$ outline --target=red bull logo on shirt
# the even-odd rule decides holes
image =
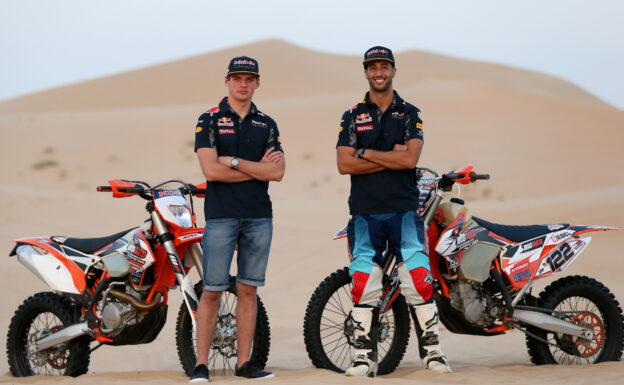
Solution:
[[[233,126],[233,123],[231,119],[226,117],[221,117],[223,118],[218,119],[217,124],[219,126]]]
[[[372,121],[372,119],[368,113],[362,113],[364,114],[357,115],[356,118],[356,124],[358,124],[367,123]]]

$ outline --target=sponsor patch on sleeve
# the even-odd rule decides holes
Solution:
[[[421,129],[422,129],[422,123],[416,123],[416,128]]]
[[[201,132],[203,128],[201,126],[197,126],[196,129],[196,133],[197,133]]]

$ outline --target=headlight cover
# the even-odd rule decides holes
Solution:
[[[169,211],[172,213],[178,222],[179,225],[183,228],[192,228],[192,217],[190,209],[187,205],[174,205],[172,204],[168,206]]]

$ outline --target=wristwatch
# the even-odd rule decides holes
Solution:
[[[363,155],[365,151],[365,148],[363,147],[359,149],[358,149],[356,153],[358,158],[361,159],[363,159]]]
[[[230,164],[231,162],[231,166],[233,169],[237,169],[238,165],[239,167],[239,163],[240,163],[238,158],[234,157],[233,159],[232,157]]]

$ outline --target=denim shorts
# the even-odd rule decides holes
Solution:
[[[203,282],[204,290],[213,291],[223,291],[229,287],[229,272],[234,252],[237,245],[237,282],[252,286],[260,286],[264,285],[273,229],[272,218],[219,218],[206,220],[203,241],[203,257],[202,261],[204,273]]]

